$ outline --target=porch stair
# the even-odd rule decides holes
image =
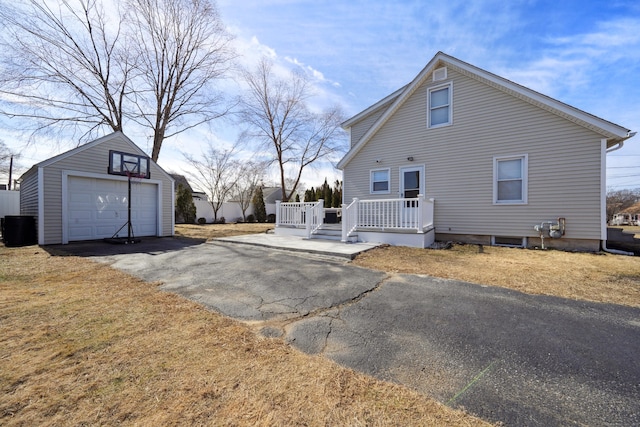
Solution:
[[[323,224],[309,237],[312,239],[321,239],[326,240],[341,241],[342,237],[342,228],[341,224]],[[358,238],[357,234],[348,237],[348,242],[353,243],[357,242]]]

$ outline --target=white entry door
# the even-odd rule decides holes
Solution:
[[[424,194],[424,166],[418,166],[414,167],[404,167],[400,168],[400,182],[401,198],[416,198],[420,194]],[[403,224],[412,226],[415,222],[417,225],[418,211],[418,203],[415,201],[408,201],[404,203],[402,215]]]
[[[117,180],[69,176],[67,186],[67,233],[68,241],[91,240],[111,237],[128,221],[128,184],[126,180]],[[132,184],[131,206],[131,219],[134,236],[157,236],[158,200],[157,184],[147,183],[142,180],[134,180]],[[125,226],[118,235],[122,237],[127,237],[127,227]]]

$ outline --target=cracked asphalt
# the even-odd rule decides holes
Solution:
[[[542,296],[532,296],[509,290],[417,275],[391,275],[350,265],[343,259],[221,242],[194,244],[174,239],[162,239],[159,243],[106,250],[102,247],[68,245],[63,251],[92,257],[148,281],[160,281],[162,289],[185,296],[223,314],[246,322],[266,337],[280,337],[309,354],[321,354],[343,365],[383,379],[404,384],[454,407],[462,407],[486,420],[520,426],[631,426],[640,424],[640,309]]]

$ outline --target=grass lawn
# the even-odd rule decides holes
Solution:
[[[208,239],[222,237],[228,237],[238,235],[256,233],[262,233],[275,228],[275,224],[263,223],[230,223],[228,224],[207,224],[203,225],[187,224],[176,224],[175,229],[176,235],[184,237]]]
[[[408,425],[474,426],[486,423],[401,386],[386,383],[341,367],[325,358],[303,354],[278,339],[259,338],[244,324],[225,318],[181,297],[157,290],[157,284],[143,282],[102,264],[78,257],[52,256],[39,247],[7,248],[0,246],[0,426],[56,425],[226,425],[243,426]],[[205,226],[208,235],[215,235],[222,226]]]

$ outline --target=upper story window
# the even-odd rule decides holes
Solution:
[[[371,171],[370,182],[370,192],[373,194],[377,193],[381,194],[390,192],[390,184],[389,180],[390,174],[390,169],[379,169]]]
[[[527,178],[528,160],[527,155],[519,155],[521,156],[499,157],[494,158],[494,204],[527,204]]]
[[[451,125],[452,121],[452,83],[447,83],[449,84],[433,87],[428,89],[428,127],[430,128]]]

